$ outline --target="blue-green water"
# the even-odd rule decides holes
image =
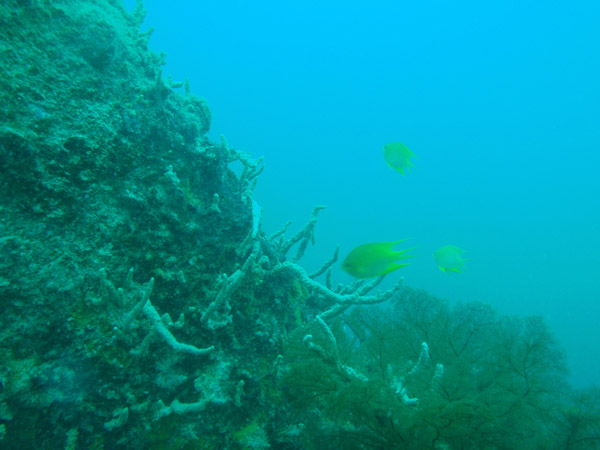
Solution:
[[[597,273],[600,250],[600,84],[600,5],[597,1],[551,2],[338,2],[334,1],[270,2],[211,1],[195,2],[146,0],[146,25],[156,28],[150,46],[168,53],[166,72],[176,80],[189,78],[193,92],[206,98],[213,114],[212,137],[223,133],[233,147],[265,158],[266,164],[254,197],[264,209],[263,227],[269,234],[291,219],[298,227],[305,223],[314,204],[327,204],[317,227],[317,244],[302,261],[309,268],[318,267],[340,244],[342,256],[361,243],[411,238],[417,255],[410,266],[387,277],[390,284],[403,275],[408,283],[454,301],[482,300],[505,313],[544,315],[568,352],[574,385],[583,386],[600,381],[600,286]],[[412,170],[405,178],[387,167],[382,158],[382,145],[397,140],[406,143],[418,157]],[[448,276],[437,269],[432,256],[434,249],[452,243],[469,251],[465,273]],[[336,281],[351,281],[338,267]]]

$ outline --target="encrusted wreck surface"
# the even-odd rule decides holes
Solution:
[[[0,7],[0,385],[0,448],[29,449],[415,448],[591,448],[598,443],[598,391],[575,393],[565,383],[563,356],[542,321],[502,318],[482,303],[449,307],[446,303],[398,284],[392,291],[369,295],[381,280],[332,289],[329,270],[337,255],[318,272],[309,275],[297,264],[313,237],[319,206],[306,226],[287,240],[284,231],[268,238],[260,230],[260,208],[252,195],[262,162],[209,139],[210,113],[205,102],[192,94],[188,85],[163,79],[164,56],[148,51],[149,33],[139,33],[144,14],[141,4],[129,14],[118,0],[5,0]],[[238,160],[244,170],[237,176],[228,166]],[[383,315],[371,304],[389,302]],[[314,280],[325,273],[322,284]]]

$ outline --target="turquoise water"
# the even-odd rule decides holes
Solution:
[[[568,352],[574,385],[585,386],[600,381],[600,285],[598,281],[598,257],[600,253],[600,84],[600,3],[595,1],[555,2],[363,2],[306,1],[293,3],[212,1],[194,3],[146,1],[146,25],[156,28],[150,46],[168,53],[166,72],[177,81],[189,78],[193,93],[206,98],[213,114],[211,137],[224,134],[232,147],[265,158],[266,169],[259,180],[254,199],[264,208],[263,229],[270,234],[290,219],[300,228],[316,204],[328,205],[317,226],[317,243],[302,261],[308,269],[320,266],[339,244],[342,257],[359,243],[410,238],[417,254],[410,266],[387,277],[390,284],[403,276],[410,286],[423,288],[453,302],[479,300],[489,303],[503,313],[544,316]],[[405,177],[385,166],[381,146],[392,141],[404,141],[417,156],[413,170]],[[449,275],[438,270],[431,254],[446,243],[468,250],[466,268],[463,274]],[[337,266],[333,281],[347,282],[352,279]]]

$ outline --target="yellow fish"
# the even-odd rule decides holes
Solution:
[[[377,243],[372,243],[361,245],[353,249],[348,255],[342,264],[342,269],[357,278],[368,278],[383,275],[408,265],[395,263],[398,260],[413,257],[405,254],[409,249],[397,251],[392,250],[392,247],[405,240]]]
[[[411,150],[404,144],[397,142],[393,142],[383,146],[384,158],[388,166],[404,175],[406,170],[412,167],[412,164],[409,158],[415,157]]]
[[[460,255],[466,251],[452,245],[446,245],[434,252],[434,257],[438,265],[439,269],[446,273],[454,272],[455,273],[461,273],[461,267],[466,260]]]

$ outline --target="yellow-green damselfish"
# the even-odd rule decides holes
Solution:
[[[389,167],[390,167],[405,175],[405,170],[412,168],[411,158],[415,157],[411,150],[405,145],[399,142],[393,142],[383,146],[384,158]]]
[[[391,248],[405,240],[399,240],[391,242],[371,243],[361,245],[353,249],[348,255],[342,264],[342,269],[357,278],[369,278],[386,274],[403,267],[409,264],[399,264],[395,261],[412,257],[406,254],[410,249],[396,251]]]
[[[440,270],[446,273],[454,272],[455,273],[461,273],[461,267],[466,260],[461,256],[465,251],[453,245],[446,245],[434,252],[434,257]]]

